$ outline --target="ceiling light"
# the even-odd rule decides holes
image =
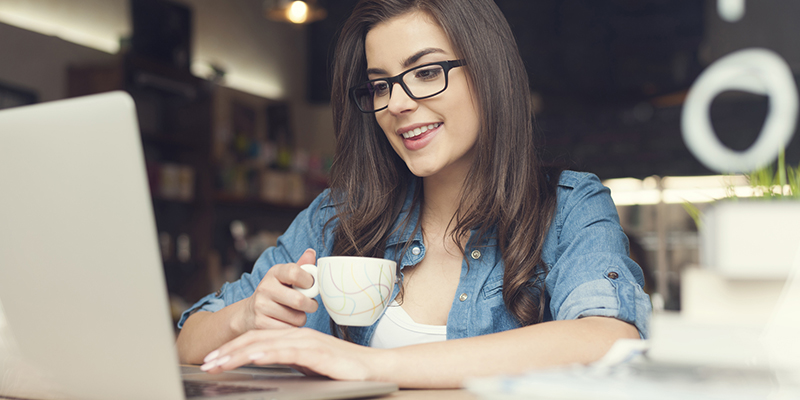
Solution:
[[[268,18],[276,21],[285,22],[289,22],[299,24],[309,23],[323,19],[327,16],[327,12],[323,8],[318,7],[315,0],[298,1],[284,0],[266,0],[264,3],[265,13]]]

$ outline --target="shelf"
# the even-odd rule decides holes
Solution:
[[[142,132],[141,137],[144,143],[175,148],[184,148],[188,150],[200,150],[202,143],[198,143],[198,141],[193,139],[187,135],[164,135]]]
[[[216,205],[221,206],[231,206],[240,207],[261,208],[268,211],[285,212],[293,212],[298,213],[308,207],[309,203],[299,204],[275,203],[266,201],[253,197],[245,197],[221,193],[216,193],[214,197]]]
[[[248,144],[283,141],[287,145],[292,144],[285,103],[237,92],[211,84],[184,71],[129,54],[117,58],[114,63],[94,66],[74,66],[69,69],[69,96],[76,96],[114,90],[124,90],[131,94],[136,104],[142,145],[147,167],[154,215],[159,234],[171,239],[171,248],[164,253],[172,255],[163,261],[169,293],[191,302],[218,288],[220,270],[236,262],[231,256],[236,250],[231,238],[230,223],[236,220],[246,224],[251,236],[264,232],[283,232],[309,203],[298,204],[269,202],[257,196],[237,196],[224,193],[214,187],[222,169],[215,157],[231,159],[238,163],[264,162],[247,149],[232,147],[231,138],[214,136],[214,126],[226,127],[246,139]],[[254,176],[252,188],[267,185],[279,194],[295,189],[293,198],[304,199],[308,189],[294,182],[264,182],[264,177]],[[189,236],[192,259],[181,263],[175,258],[177,237]]]
[[[152,195],[151,198],[154,203],[165,204],[177,204],[182,205],[191,206],[195,205],[196,201],[195,199],[184,199],[164,197],[159,195]]]

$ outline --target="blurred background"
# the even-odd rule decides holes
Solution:
[[[127,90],[136,100],[168,286],[176,311],[251,269],[255,259],[326,185],[334,144],[330,104],[330,64],[337,32],[357,0],[319,0],[302,3],[283,0],[0,0],[0,109],[113,90]],[[648,288],[660,308],[680,309],[680,272],[698,261],[697,227],[683,204],[689,201],[701,209],[727,187],[747,184],[738,177],[716,178],[689,153],[681,138],[680,115],[687,91],[702,70],[731,51],[756,46],[774,50],[790,64],[795,75],[800,69],[800,3],[787,0],[747,1],[744,18],[735,22],[721,20],[714,0],[495,0],[510,22],[530,77],[530,91],[536,110],[537,127],[546,162],[597,174],[611,188],[624,228],[631,238],[633,256],[647,272]],[[728,91],[713,101],[710,118],[723,144],[744,151],[756,139],[769,108],[767,97]],[[796,166],[800,158],[797,138],[786,149],[787,163]]]

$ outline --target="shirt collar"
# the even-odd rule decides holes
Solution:
[[[415,241],[422,243],[423,239],[421,230],[416,232],[412,238],[411,236],[419,219],[420,209],[420,204],[413,204],[413,200],[416,187],[416,180],[412,180],[401,210],[392,228],[392,232],[387,240],[386,245],[388,247]],[[492,226],[486,233],[485,231],[486,236],[482,239],[481,243],[469,243],[468,246],[497,246],[497,241],[496,237],[497,233],[496,227]],[[410,219],[404,228],[403,223],[410,213]],[[471,231],[474,235],[475,230]]]
[[[422,231],[417,231],[415,235],[411,237],[419,219],[420,209],[420,204],[413,204],[413,200],[417,184],[416,179],[412,179],[412,181],[407,192],[402,208],[392,228],[392,232],[387,240],[386,245],[388,247],[411,241],[417,241],[422,242]],[[406,218],[410,216],[408,223],[404,225]]]

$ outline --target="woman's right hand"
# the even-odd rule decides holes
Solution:
[[[316,252],[312,249],[307,249],[296,263],[278,264],[270,268],[260,282],[252,296],[242,301],[242,307],[239,314],[236,330],[241,334],[254,329],[275,329],[293,327],[302,327],[306,321],[306,313],[314,313],[318,307],[317,301],[307,297],[291,287],[309,288],[314,284],[312,275],[300,268],[301,264],[316,264]]]

